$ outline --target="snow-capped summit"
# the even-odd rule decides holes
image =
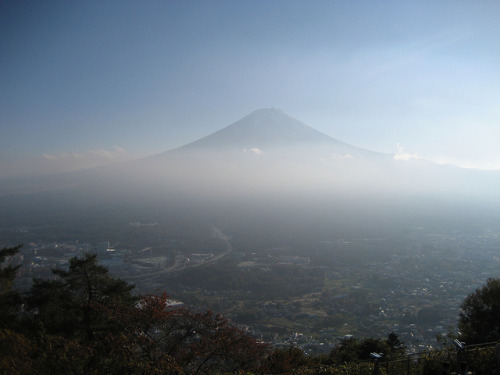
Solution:
[[[342,155],[359,156],[363,154],[375,155],[376,153],[353,146],[347,144],[318,131],[307,125],[289,116],[280,110],[273,108],[255,110],[241,119],[222,129],[176,150],[184,152],[198,150],[202,150],[215,152],[252,150],[269,151],[277,150],[284,151],[296,148],[307,148],[311,151],[322,151],[332,155]]]

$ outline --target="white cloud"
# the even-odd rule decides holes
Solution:
[[[354,159],[354,157],[352,155],[348,154],[342,155],[338,154],[334,154],[329,158],[334,159]]]
[[[254,153],[255,155],[259,155],[259,156],[263,154],[263,150],[254,147],[254,148],[245,149],[243,150],[245,153],[248,152]]]
[[[104,162],[107,161],[117,161],[125,159],[129,157],[128,152],[124,149],[115,145],[111,150],[100,149],[94,150],[88,150],[84,152],[67,153],[51,154],[43,154],[43,158],[47,160],[54,161],[69,161],[73,160],[77,161],[88,160],[88,161],[92,160],[96,161],[100,160]]]
[[[95,149],[82,152],[64,152],[56,154],[43,154],[39,157],[29,157],[22,159],[8,160],[0,164],[0,177],[7,177],[29,175],[36,175],[51,174],[69,172],[96,167],[112,163],[134,159],[137,155],[132,154],[120,147],[116,146],[108,150],[104,149]]]
[[[405,152],[404,151],[402,146],[398,143],[397,142],[396,148],[397,146],[397,151],[395,155],[394,153],[393,159],[397,161],[407,161],[416,159],[420,159],[418,155],[414,153],[412,154]]]
[[[478,160],[474,162],[466,160],[458,160],[447,158],[440,157],[435,159],[435,163],[442,165],[453,165],[462,168],[469,169],[492,170],[500,170],[500,161],[492,160]]]

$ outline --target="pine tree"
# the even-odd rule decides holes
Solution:
[[[462,304],[458,326],[462,333],[464,341],[468,344],[480,343],[500,340],[500,279],[489,278],[483,286],[465,298]]]
[[[13,287],[13,283],[20,265],[16,265],[8,264],[8,259],[17,254],[22,246],[22,245],[11,247],[5,247],[0,250],[0,328],[7,328],[12,326],[21,304],[21,298],[18,292]]]
[[[28,301],[28,306],[33,313],[34,318],[43,324],[50,333],[59,334],[69,337],[76,337],[80,339],[91,340],[96,335],[108,333],[116,328],[107,317],[107,311],[110,307],[121,305],[132,307],[137,299],[131,293],[134,286],[128,284],[122,280],[113,278],[108,275],[108,269],[97,264],[97,256],[93,254],[88,254],[81,258],[75,257],[70,260],[69,270],[63,270],[57,269],[52,271],[58,278],[54,280],[35,280]]]

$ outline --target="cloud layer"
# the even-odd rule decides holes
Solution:
[[[133,159],[137,156],[118,146],[108,149],[98,149],[81,152],[50,154],[44,154],[38,157],[13,160],[4,159],[0,165],[0,177],[14,177],[24,175],[38,175],[62,173],[75,171]]]
[[[412,160],[419,159],[419,156],[415,153],[411,154],[404,151],[403,147],[398,143],[396,146],[398,151],[394,154],[393,159],[397,161],[407,161]]]

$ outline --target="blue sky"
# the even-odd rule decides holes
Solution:
[[[482,168],[500,168],[500,28],[500,3],[491,1],[137,1],[3,1],[0,5],[0,175],[31,173],[56,162],[54,170],[82,167],[160,152],[180,146],[226,126],[256,109],[274,107],[331,136],[351,144],[386,153],[402,152],[435,161]]]

